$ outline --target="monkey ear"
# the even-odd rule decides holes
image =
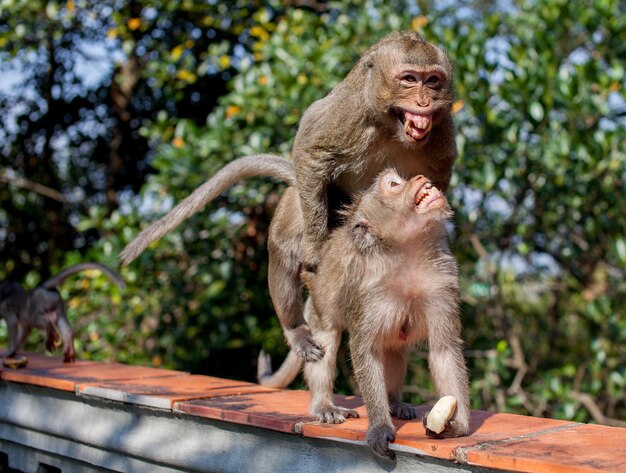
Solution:
[[[371,224],[368,220],[364,219],[360,219],[353,225],[352,230],[352,237],[358,250],[360,251],[364,251],[374,246],[378,243],[378,239],[372,231]]]

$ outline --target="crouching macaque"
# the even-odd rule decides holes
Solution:
[[[301,268],[315,272],[323,243],[337,222],[337,212],[357,193],[369,187],[380,171],[393,166],[403,178],[408,178],[420,174],[427,176],[442,192],[447,189],[456,155],[455,133],[451,110],[453,101],[453,69],[450,60],[443,51],[414,32],[395,32],[383,38],[367,50],[350,72],[327,96],[311,105],[302,117],[292,150],[298,189],[291,187],[284,194],[273,218],[268,242],[269,256],[269,289],[273,303],[288,342],[298,356],[306,360],[320,360],[324,352],[312,336],[303,316]],[[198,189],[164,218],[145,229],[121,253],[122,261],[127,264],[139,255],[152,242],[170,231],[217,196],[219,189],[226,189],[233,181],[218,181],[248,175],[244,166],[237,177],[234,168],[227,177],[222,176]]]
[[[74,334],[66,316],[63,301],[57,288],[68,278],[76,274],[87,270],[96,269],[107,275],[118,287],[122,288],[126,285],[120,275],[106,266],[96,263],[83,263],[67,268],[57,275],[49,279],[34,289],[24,290],[19,283],[8,280],[0,281],[0,316],[5,318],[8,330],[9,346],[8,359],[16,356],[22,344],[33,328],[39,328],[44,330],[46,334],[45,348],[51,352],[57,344],[63,343],[64,362],[75,362]]]
[[[411,346],[427,340],[429,351],[429,365],[439,396],[453,396],[457,402],[443,415],[448,415],[457,407],[450,421],[445,416],[439,432],[427,431],[428,435],[439,438],[462,436],[469,433],[469,402],[468,379],[462,349],[457,264],[449,248],[445,222],[453,214],[443,194],[425,177],[418,176],[406,181],[393,170],[383,171],[369,190],[361,195],[344,213],[345,222],[332,233],[322,250],[316,274],[304,271],[302,276],[312,295],[305,305],[305,315],[313,335],[326,353],[322,360],[304,363],[305,378],[312,395],[310,410],[320,422],[341,423],[348,417],[357,417],[356,411],[336,406],[332,398],[336,358],[342,331],[347,330],[354,374],[366,407],[369,420],[367,443],[381,456],[395,457],[388,444],[396,438],[391,416],[406,419],[416,418],[416,410],[400,400]],[[267,360],[261,359],[260,377],[263,384],[276,385],[293,381],[301,362],[291,353],[275,375],[267,371]],[[443,403],[450,407],[450,398]]]

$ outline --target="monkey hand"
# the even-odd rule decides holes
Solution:
[[[284,329],[285,336],[290,347],[295,351],[298,356],[308,362],[312,362],[320,360],[324,356],[325,352],[323,348],[316,342],[309,327],[306,325],[301,325],[292,329]]]
[[[309,241],[305,238],[303,244],[301,266],[303,272],[317,273],[317,269],[320,261],[320,254],[322,254],[322,248],[323,244],[317,244],[313,242]]]
[[[393,425],[387,424],[381,424],[379,425],[371,426],[368,430],[366,440],[367,444],[373,449],[375,453],[381,456],[386,457],[392,460],[395,460],[395,454],[389,447],[389,443],[394,442],[395,440],[395,429]]]

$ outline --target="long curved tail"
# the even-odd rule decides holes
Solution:
[[[291,384],[302,369],[304,360],[297,355],[295,351],[290,350],[286,358],[278,370],[272,374],[271,359],[269,355],[262,350],[259,354],[258,361],[257,376],[259,384],[264,386],[276,388],[284,388]]]
[[[68,278],[76,274],[87,270],[96,269],[107,275],[119,288],[125,288],[125,283],[121,276],[117,272],[102,264],[91,262],[87,262],[85,263],[81,263],[67,268],[55,276],[47,280],[40,285],[46,289],[54,289],[58,287]]]
[[[119,256],[123,264],[127,265],[146,249],[149,244],[167,234],[191,216],[201,210],[210,202],[235,183],[245,178],[255,176],[266,176],[281,179],[291,186],[295,185],[295,175],[292,162],[279,156],[270,154],[259,154],[244,157],[234,160],[222,168],[213,176],[172,209],[169,213],[139,233],[137,237],[123,249]]]

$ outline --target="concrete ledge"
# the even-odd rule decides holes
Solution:
[[[300,472],[339,471],[373,472],[387,469],[394,464],[379,460],[363,445],[299,436],[155,409],[77,396],[71,393],[40,387],[2,382],[0,386],[0,451],[8,455],[9,467],[28,472],[38,472],[41,465],[57,468],[61,471],[74,472],[116,471],[121,472],[170,472],[174,471],[268,472],[294,471]],[[464,467],[432,458],[399,453],[394,471],[406,472],[480,471],[476,468]]]
[[[340,425],[319,424],[307,414],[309,395],[307,391],[273,390],[251,383],[129,365],[87,362],[64,364],[58,358],[29,355],[30,361],[26,369],[0,371],[0,453],[6,455],[9,467],[26,472],[84,472],[105,471],[138,472],[194,471],[245,472],[389,471],[434,472],[454,471],[471,472],[498,471],[607,472],[626,471],[626,429],[598,426],[522,416],[472,411],[472,435],[460,439],[432,440],[425,437],[420,421],[396,421],[397,438],[392,447],[397,452],[397,462],[377,458],[364,443],[368,418],[351,419]],[[338,404],[355,408],[365,417],[365,411],[359,398],[337,396]]]

